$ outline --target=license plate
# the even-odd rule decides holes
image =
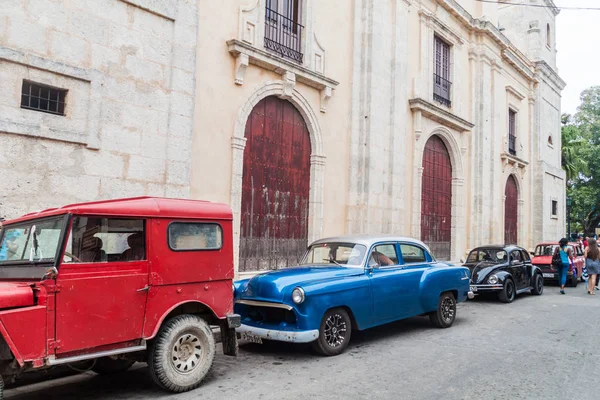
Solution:
[[[475,286],[470,286],[470,290],[473,292],[477,292],[477,287]]]
[[[262,344],[262,338],[256,335],[250,334],[251,333],[242,332],[241,335],[241,339],[253,343]]]
[[[554,274],[550,273],[543,273],[543,277],[546,278],[554,278]]]

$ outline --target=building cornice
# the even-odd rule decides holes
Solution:
[[[536,74],[540,74],[547,78],[555,87],[558,91],[562,91],[566,87],[566,83],[551,66],[544,61],[539,61],[535,63],[535,68]]]
[[[489,21],[475,18],[455,0],[436,0],[437,3],[452,15],[468,29],[475,32],[485,34],[497,43],[501,50],[502,58],[517,69],[517,71],[529,79],[535,81],[536,64],[529,59],[493,24]],[[551,2],[553,0],[546,0]]]
[[[412,111],[420,111],[425,116],[459,132],[470,131],[474,126],[474,124],[423,99],[419,98],[414,98],[409,100],[409,104]]]

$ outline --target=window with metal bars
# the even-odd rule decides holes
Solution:
[[[551,207],[552,215],[553,217],[557,216],[558,212],[558,202],[556,200],[552,200]]]
[[[509,108],[509,118],[508,122],[509,128],[509,139],[508,148],[509,154],[513,155],[513,156],[517,154],[516,149],[516,118],[517,112]]]
[[[304,27],[299,23],[301,14],[302,16],[301,0],[266,0],[265,31],[265,47],[269,50],[277,53],[282,57],[288,58],[299,63],[303,63],[302,42],[302,31]]]
[[[433,94],[434,100],[449,107],[451,106],[451,102],[450,91],[451,87],[450,74],[450,45],[437,36],[434,36],[434,50],[435,54],[434,75],[434,92]]]
[[[65,107],[65,101],[67,90],[54,87],[25,80],[24,80],[22,85],[21,108],[44,112],[59,115],[64,115]]]

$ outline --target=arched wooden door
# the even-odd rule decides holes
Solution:
[[[505,190],[505,233],[504,238],[505,244],[517,244],[518,240],[518,191],[517,184],[514,177],[510,175],[506,183]]]
[[[244,155],[244,166],[243,173],[240,244],[240,271],[275,269],[296,265],[307,246],[310,179],[310,137],[304,120],[299,112],[290,102],[274,97],[266,97],[255,106],[246,123],[245,136],[247,140]]]
[[[448,151],[442,140],[437,136],[433,136],[426,142],[423,158],[423,169],[421,203],[421,240],[429,246],[435,256],[440,259],[449,260],[451,256],[451,229],[452,207],[452,166]]]

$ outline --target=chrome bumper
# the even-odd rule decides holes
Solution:
[[[243,324],[235,330],[239,333],[244,334],[244,333],[257,336],[263,339],[299,343],[309,343],[319,338],[319,330],[297,331],[288,331],[269,329],[261,328]]]
[[[475,296],[473,292],[471,291],[470,290],[467,294],[468,299],[473,299]]]

